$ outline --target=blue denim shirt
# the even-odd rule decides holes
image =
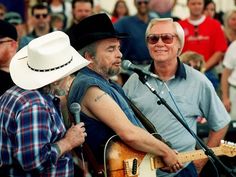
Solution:
[[[121,87],[115,83],[107,80],[95,72],[86,67],[79,71],[71,87],[68,99],[68,103],[69,105],[74,102],[80,103],[89,87],[96,86],[98,87],[112,97],[116,103],[120,106],[128,118],[133,124],[138,126],[142,126],[138,119],[135,116],[132,110],[127,103],[124,96],[124,93]],[[116,133],[103,123],[88,116],[85,113],[81,112],[81,121],[85,123],[86,131],[88,135],[86,138],[86,142],[90,147],[98,161],[102,162],[103,156],[103,148],[105,144],[110,137]],[[115,115],[111,115],[111,122]]]

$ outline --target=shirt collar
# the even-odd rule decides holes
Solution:
[[[99,78],[107,82],[109,81],[107,80],[99,74],[86,66],[87,67],[82,68],[79,72],[80,73],[84,73],[86,75],[90,75],[92,77]]]
[[[185,79],[186,79],[187,75],[186,76],[186,71],[184,65],[180,60],[181,59],[177,58],[178,63],[177,70],[175,74],[175,77],[179,77]],[[149,71],[154,72],[154,62],[152,62],[150,66]]]

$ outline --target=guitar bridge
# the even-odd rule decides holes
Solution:
[[[124,166],[126,177],[138,177],[139,172],[138,169],[138,160],[137,158],[134,158],[130,159],[124,160]]]

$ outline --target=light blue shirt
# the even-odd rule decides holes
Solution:
[[[179,62],[177,71],[174,77],[168,81],[164,82],[154,78],[148,77],[148,82],[157,92],[171,107],[179,116],[183,115],[184,120],[192,130],[196,133],[197,126],[196,118],[199,116],[205,117],[208,122],[209,128],[215,131],[219,130],[229,124],[230,118],[221,101],[217,95],[210,81],[203,74],[192,68]],[[182,125],[167,109],[164,105],[158,105],[157,103],[158,99],[139,79],[137,74],[133,74],[125,84],[123,88],[126,94],[141,111],[154,125],[161,136],[172,144],[172,148],[180,152],[190,151],[195,149],[196,144],[195,140]],[[170,174],[166,174],[165,176],[173,176]]]

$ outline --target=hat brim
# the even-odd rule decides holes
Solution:
[[[19,51],[18,51],[12,59],[10,65],[10,74],[13,81],[16,85],[24,89],[28,90],[32,90],[40,88],[54,82],[67,76],[71,74],[88,65],[90,62],[85,59],[72,47],[70,47],[71,51],[70,52],[72,55],[72,61],[67,65],[55,70],[51,71],[43,72],[35,71],[29,68],[27,64],[28,58],[28,53],[27,46],[26,46]]]
[[[112,38],[116,38],[121,39],[129,37],[127,33],[118,33],[114,32],[116,33],[97,33],[89,34],[82,36],[75,41],[76,44],[72,47],[75,47],[77,51],[78,50],[81,49],[86,46],[94,42],[104,39]]]
[[[11,24],[18,24],[16,25],[22,24],[22,21],[19,19],[10,19],[8,22]]]

